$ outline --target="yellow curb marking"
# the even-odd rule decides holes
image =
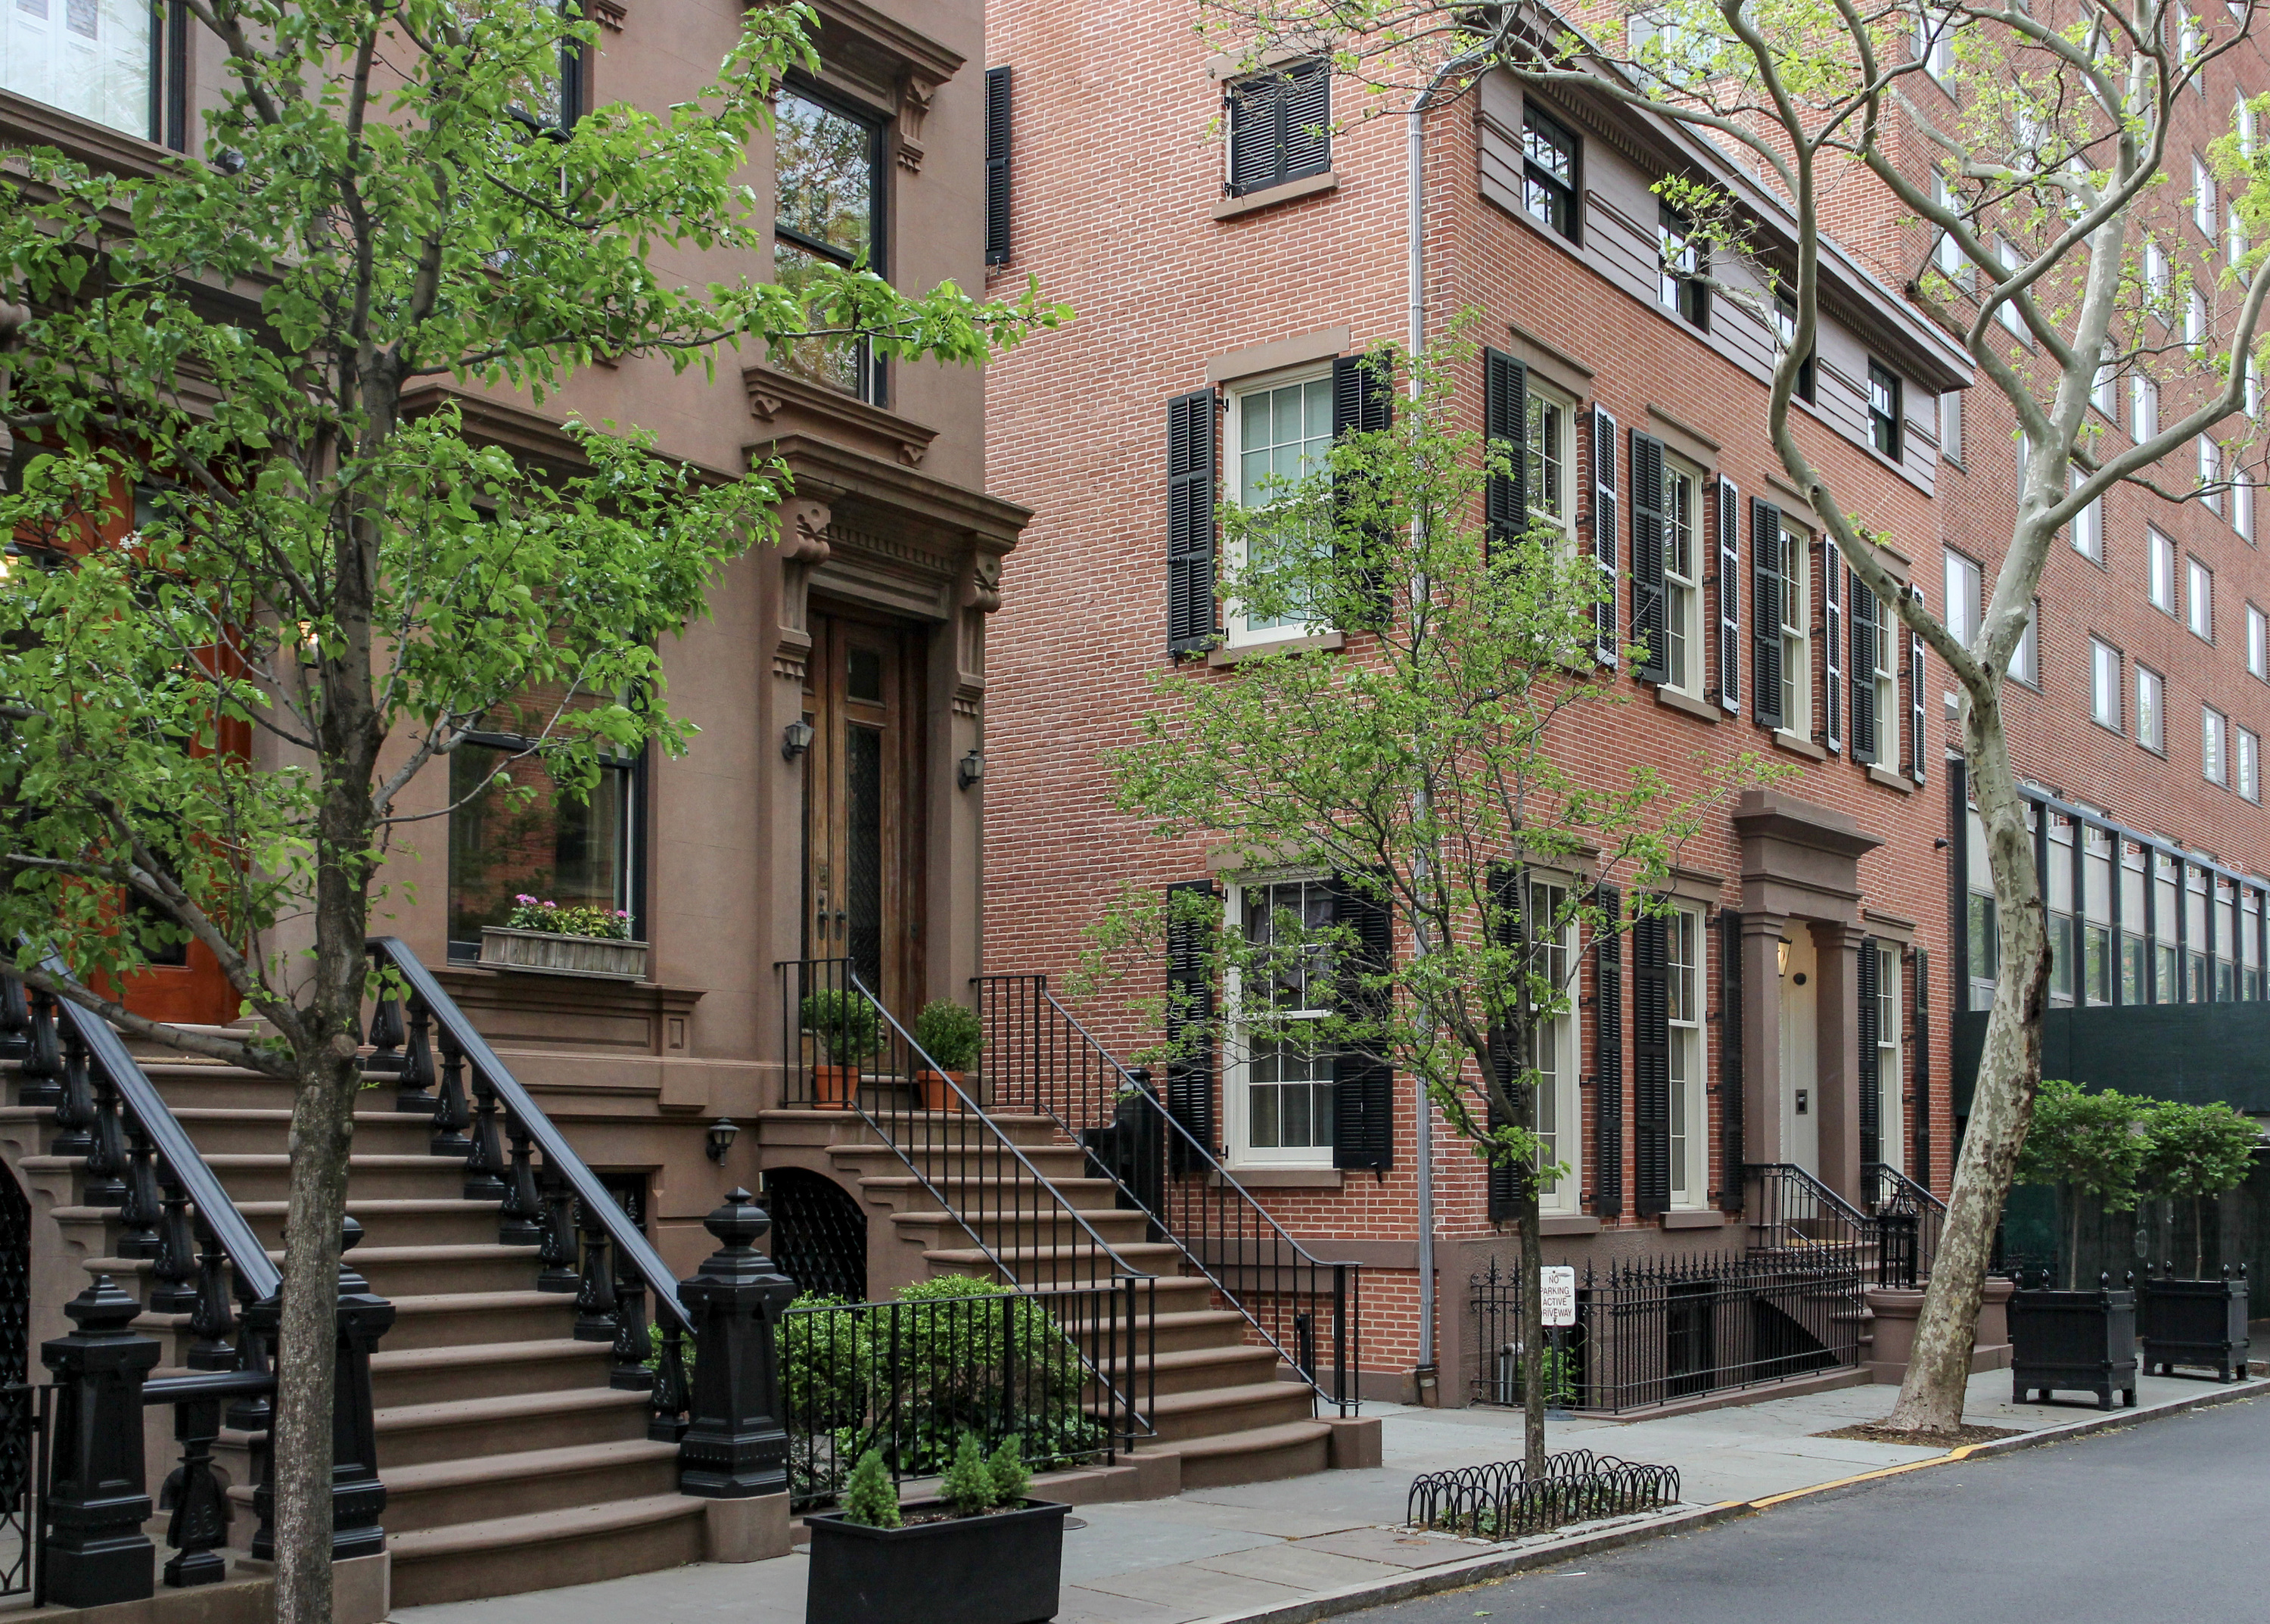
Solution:
[[[1946,1453],[1919,1460],[1891,1465],[1869,1472],[1746,1502],[1725,1502],[1719,1504],[1760,1509],[1803,1497],[1967,1459],[1980,1444],[1961,1446]]]

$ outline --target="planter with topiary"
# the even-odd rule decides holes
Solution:
[[[523,894],[516,896],[505,926],[482,926],[478,962],[491,968],[532,973],[642,980],[648,975],[649,944],[631,939],[631,916],[622,910],[560,903]]]
[[[813,1104],[820,1109],[846,1109],[856,1101],[862,1063],[875,1053],[879,1023],[875,1005],[864,995],[853,990],[830,988],[805,996],[799,1006],[800,1027],[812,1036],[815,1058],[812,1065]]]
[[[940,998],[925,1005],[917,1016],[914,1034],[916,1048],[938,1068],[921,1067],[916,1075],[923,1109],[936,1111],[959,1110],[967,1094],[969,1073],[983,1044],[983,1028],[977,1015],[959,1003]]]
[[[805,1624],[875,1624],[879,1620],[915,1620],[921,1624],[1042,1624],[1057,1613],[1065,1505],[1027,1499],[1029,1479],[1016,1436],[1010,1437],[988,1458],[975,1434],[963,1433],[936,1499],[900,1503],[879,1452],[870,1450],[857,1463],[837,1512],[812,1513]]]

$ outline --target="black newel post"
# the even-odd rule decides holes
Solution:
[[[129,1329],[142,1306],[102,1275],[63,1309],[77,1328],[71,1334],[42,1343],[41,1355],[57,1388],[41,1557],[48,1602],[59,1606],[88,1607],[152,1596],[156,1551],[142,1526],[153,1509],[145,1485],[142,1387],[160,1351],[159,1342]]]
[[[797,1287],[755,1245],[769,1228],[769,1218],[746,1190],[736,1188],[704,1223],[722,1245],[679,1290],[693,1324],[695,1345],[689,1423],[680,1442],[680,1488],[684,1494],[713,1498],[744,1498],[787,1491],[787,1442],[780,1401],[775,1329]]]

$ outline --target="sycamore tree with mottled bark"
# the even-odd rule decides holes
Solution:
[[[1657,189],[1694,221],[1695,256],[1666,269],[1752,306],[1778,342],[1766,422],[1777,457],[1855,574],[1925,642],[1958,685],[1962,744],[1992,875],[2000,963],[1977,1084],[1914,1350],[1889,1426],[1928,1436],[1958,1429],[1986,1266],[2037,1088],[2051,957],[2031,835],[2002,712],[2002,684],[2025,634],[2051,545],[2116,486],[2135,486],[2170,503],[2251,501],[2256,436],[2253,350],[2269,272],[2270,156],[2253,137],[2251,111],[2213,149],[2232,215],[2203,258],[2174,252],[2177,210],[2192,206],[2193,175],[2170,142],[2217,65],[2252,34],[2254,4],[2191,9],[2170,0],[1858,4],[1853,0],[1655,0],[1625,8],[1474,7],[1450,0],[1201,0],[1201,28],[1254,63],[1319,51],[1395,108],[1433,83],[1439,101],[1501,70],[1526,87],[1596,97],[1702,135],[1775,190],[1789,212],[1769,233],[1740,213],[1708,174],[1665,174]],[[2018,425],[2021,497],[1983,614],[1948,619],[1895,581],[1860,503],[1807,453],[1792,406],[1818,333],[1825,207],[1837,189],[1872,188],[1873,208],[1923,227],[1907,278],[1918,308],[1957,340]],[[1739,256],[1762,274],[1762,286],[1712,278],[1710,267]]]
[[[567,122],[558,114],[562,51],[590,48],[595,25],[545,0],[185,0],[227,56],[192,151],[139,175],[98,173],[49,150],[12,151],[0,171],[0,452],[13,447],[0,513],[11,552],[0,589],[0,924],[17,974],[145,1039],[294,1084],[273,1466],[279,1620],[328,1620],[333,1322],[363,1005],[381,990],[365,943],[389,854],[440,841],[448,825],[409,790],[501,716],[565,794],[587,793],[608,756],[688,742],[663,692],[660,645],[698,614],[717,567],[772,534],[782,470],[700,471],[661,455],[635,426],[568,424],[573,447],[536,465],[474,433],[451,394],[546,402],[596,362],[713,372],[721,349],[789,360],[859,341],[883,356],[973,363],[1058,315],[1035,298],[983,303],[948,283],[909,296],[864,266],[813,265],[790,287],[772,279],[771,201],[746,184],[749,145],[767,131],[783,74],[815,66],[807,7],[752,7],[714,78],[667,111],[610,104]],[[165,951],[192,941],[213,957],[250,1020],[226,1030],[148,1020],[111,995]],[[496,774],[478,792],[518,795]]]
[[[1246,650],[1225,669],[1188,660],[1159,670],[1134,741],[1109,753],[1118,807],[1168,843],[1202,840],[1250,900],[1235,912],[1205,888],[1124,892],[1093,928],[1088,986],[1153,973],[1170,938],[1190,973],[1160,1001],[1136,1001],[1173,1036],[1149,1057],[1211,1072],[1211,1057],[1335,1079],[1332,1133],[1384,1168],[1414,1116],[1388,1079],[1405,1079],[1489,1172],[1493,1214],[1518,1230],[1523,1349],[1541,1351],[1539,1191],[1579,1175],[1561,1151],[1577,1124],[1540,1121],[1539,1088],[1574,1057],[1539,1051],[1578,997],[1584,949],[1662,928],[1670,868],[1714,801],[1773,772],[1750,755],[1703,768],[1701,795],[1675,794],[1651,764],[1628,762],[1613,743],[1626,690],[1597,654],[1635,655],[1600,632],[1601,576],[1562,530],[1532,523],[1507,449],[1461,421],[1454,385],[1477,370],[1473,347],[1454,337],[1419,358],[1414,386],[1384,426],[1343,434],[1317,464],[1220,505],[1224,612],[1258,625],[1345,634],[1346,648]],[[1547,1360],[1523,1358],[1526,1459],[1543,1462]],[[1369,359],[1378,419],[1398,357],[1384,350]]]

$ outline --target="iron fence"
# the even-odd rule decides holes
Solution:
[[[1542,1349],[1549,1396],[1571,1408],[1616,1413],[1717,1391],[1741,1389],[1857,1362],[1866,1280],[1857,1248],[1806,1253],[1729,1252],[1620,1264],[1599,1272],[1588,1263],[1577,1280],[1576,1324],[1563,1331],[1559,1350]],[[1517,1274],[1502,1273],[1494,1259],[1488,1272],[1470,1278],[1479,1361],[1473,1389],[1479,1402],[1517,1405],[1524,1380],[1521,1326],[1522,1281]]]
[[[1415,1477],[1406,1500],[1406,1522],[1410,1526],[1503,1541],[1568,1524],[1629,1515],[1678,1503],[1681,1483],[1677,1469],[1633,1463],[1579,1450],[1548,1456],[1539,1472],[1532,1475],[1519,1460],[1466,1467]]]
[[[1086,1286],[856,1303],[804,1303],[788,1309],[779,1331],[780,1367],[793,1504],[799,1509],[832,1502],[861,1455],[877,1450],[895,1481],[941,1473],[962,1433],[975,1433],[990,1452],[1013,1435],[1027,1465],[1037,1471],[1112,1461],[1144,1428],[1153,1389],[1151,1350],[1156,1310],[1150,1279],[1129,1277]]]
[[[1914,1288],[1928,1277],[1936,1255],[1947,1208],[1929,1189],[1888,1163],[1866,1163],[1861,1171],[1864,1203],[1875,1221],[1877,1250],[1875,1279],[1879,1286]]]

